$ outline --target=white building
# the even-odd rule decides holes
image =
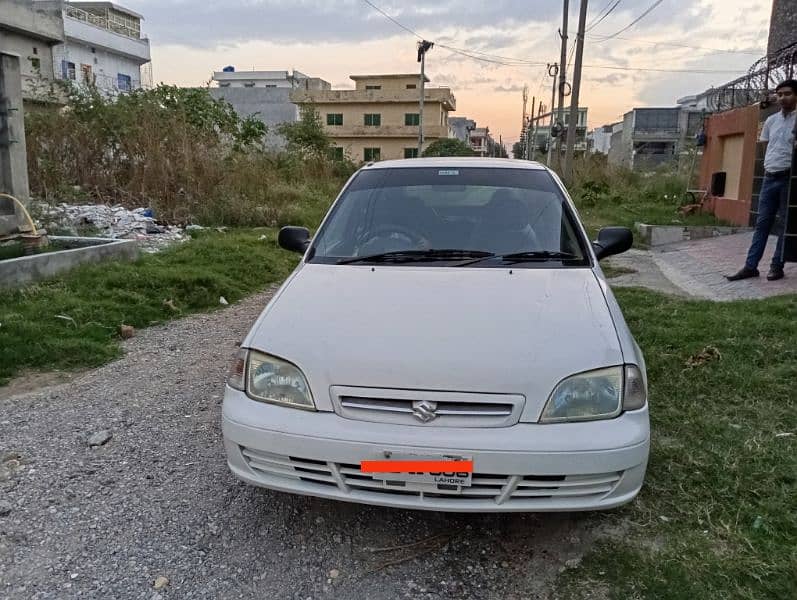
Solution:
[[[54,75],[53,60],[51,46],[64,42],[63,21],[62,12],[59,4],[52,2],[30,2],[30,0],[1,0],[0,5],[0,52],[9,53],[19,56],[22,91],[24,100],[38,99],[45,92]]]
[[[600,153],[608,155],[612,144],[612,136],[616,133],[621,132],[623,127],[623,122],[620,121],[594,129],[590,134],[593,140],[593,144],[591,151],[595,153]]]
[[[69,2],[63,4],[64,43],[53,47],[53,60],[56,78],[83,84],[93,83],[100,91],[112,95],[151,85],[150,45],[148,39],[141,34],[141,15],[111,2]]]
[[[220,88],[280,88],[295,89],[299,88],[316,90],[331,89],[330,84],[318,78],[312,78],[295,70],[291,73],[287,71],[236,71],[230,66],[221,71],[214,72],[212,78]]]

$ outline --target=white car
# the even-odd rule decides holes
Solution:
[[[243,342],[228,377],[223,406],[223,433],[229,467],[236,476],[250,484],[287,492],[384,506],[445,511],[573,511],[611,508],[632,501],[642,486],[650,447],[645,363],[597,262],[600,258],[629,249],[633,237],[627,228],[606,228],[590,243],[570,198],[555,173],[534,162],[473,158],[436,158],[377,162],[364,166],[349,179],[313,239],[305,228],[289,227],[280,230],[280,246],[303,253],[303,260],[266,307]]]

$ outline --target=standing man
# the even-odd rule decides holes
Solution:
[[[797,81],[791,79],[783,82],[776,88],[776,94],[781,110],[767,119],[761,132],[760,141],[767,143],[764,164],[765,174],[759,197],[758,214],[753,238],[744,267],[733,275],[726,277],[730,282],[759,276],[758,265],[763,255],[768,237],[779,213],[784,223],[786,218],[786,208],[797,122]],[[767,279],[773,281],[784,278],[783,266],[784,228],[779,234]]]

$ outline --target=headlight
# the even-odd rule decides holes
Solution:
[[[546,422],[589,420],[610,418],[617,415],[621,410],[623,381],[623,368],[619,366],[592,371],[571,376],[558,384],[549,398],[541,417],[540,422]]]
[[[247,356],[246,367],[246,393],[254,400],[309,410],[315,410],[314,402],[306,379],[300,370],[294,365],[283,360],[250,349]]]
[[[613,418],[623,410],[638,410],[645,406],[647,399],[647,390],[641,370],[636,365],[626,365],[596,370],[575,375],[564,380],[557,385],[547,402],[539,422],[583,421]]]

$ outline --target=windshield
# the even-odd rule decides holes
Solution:
[[[492,168],[419,168],[376,169],[360,172],[347,188],[314,241],[310,262],[342,263],[367,262],[387,253],[391,256],[411,254],[414,262],[440,265],[441,261],[460,262],[469,257],[467,265],[483,267],[504,264],[502,256],[529,252],[522,258],[514,257],[513,262],[527,262],[532,266],[548,261],[567,266],[582,266],[588,263],[575,222],[559,189],[549,174],[543,170]],[[439,252],[452,249],[459,252]]]

